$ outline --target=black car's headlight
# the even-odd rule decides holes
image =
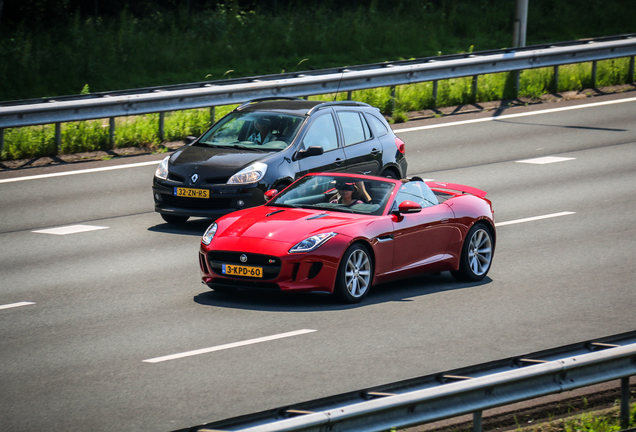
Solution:
[[[168,162],[170,158],[170,156],[166,156],[160,163],[157,168],[155,172],[155,177],[166,180],[168,176]]]
[[[300,242],[290,249],[288,253],[300,253],[313,251],[322,245],[330,239],[337,235],[337,233],[331,232],[329,233],[324,233],[315,235],[308,238]]]
[[[202,243],[205,245],[209,245],[215,234],[217,230],[218,226],[216,222],[213,223],[208,227],[204,234],[202,238]]]
[[[232,176],[227,182],[227,184],[231,184],[254,183],[260,181],[265,175],[267,171],[268,165],[264,163],[260,162],[255,162],[255,163],[245,168]]]

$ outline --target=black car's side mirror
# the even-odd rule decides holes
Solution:
[[[184,140],[185,145],[188,145],[195,141],[198,138],[194,136],[186,136]]]
[[[320,146],[310,146],[310,147],[304,150],[300,150],[297,152],[296,159],[298,160],[303,159],[308,157],[321,155],[324,153],[324,149]]]

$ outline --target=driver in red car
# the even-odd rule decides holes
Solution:
[[[335,198],[330,201],[330,203],[342,204],[349,207],[355,204],[362,204],[364,201],[354,198],[354,192],[356,189],[355,183],[351,182],[349,183],[341,183],[336,186],[338,193]]]

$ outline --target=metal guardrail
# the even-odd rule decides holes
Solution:
[[[10,102],[0,105],[0,129],[5,128],[145,114],[233,104],[264,97],[303,97],[309,95],[351,91],[371,88],[395,86],[429,81],[545,67],[556,67],[570,63],[590,62],[636,55],[636,33],[615,37],[521,48],[479,52],[453,56],[431,57],[414,60],[317,71],[238,80],[218,81],[195,85],[171,86],[119,93],[113,92],[107,94],[78,96],[61,100],[50,98],[43,101]]]
[[[614,380],[621,379],[621,423],[623,428],[629,427],[629,377],[636,374],[636,331],[614,336],[442,373],[284,407],[180,430],[179,432],[230,431],[253,432],[378,432],[411,427],[462,415],[473,413],[474,431],[481,431],[482,411],[488,409]]]

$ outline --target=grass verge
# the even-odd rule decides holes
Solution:
[[[111,144],[109,119],[66,123],[62,124],[60,146],[56,147],[55,126],[51,125],[17,128],[9,128],[4,131],[4,145],[0,160],[11,160],[131,147],[148,148],[155,151],[161,150],[166,142],[182,141],[188,135],[198,136],[211,125],[211,111],[207,108],[166,113],[164,123],[164,138],[160,140],[159,127],[159,114],[115,118],[114,138]],[[396,123],[407,121],[409,112],[445,107],[508,99],[511,94],[511,73],[499,73],[479,76],[476,95],[472,93],[473,77],[439,81],[437,101],[433,97],[433,83],[429,82],[395,87],[393,98],[392,88],[377,88],[351,92],[351,99],[368,103],[379,108],[383,114]],[[538,100],[553,90],[554,82],[554,68],[543,68],[523,71],[520,77],[519,97]],[[592,88],[591,63],[582,63],[559,67],[558,93]],[[597,68],[596,87],[629,83],[634,78],[629,76],[629,57],[598,62]],[[348,93],[311,96],[311,100],[346,100]],[[214,116],[217,120],[233,109],[236,105],[215,107]]]

